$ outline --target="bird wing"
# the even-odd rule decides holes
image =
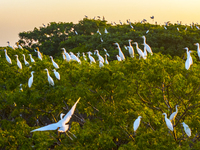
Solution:
[[[80,97],[76,102],[68,113],[67,113],[63,119],[63,121],[65,124],[69,122],[71,118],[74,113],[76,106],[80,99]]]
[[[33,130],[30,132],[41,131],[54,130],[55,130],[59,127],[58,123],[54,123],[50,124],[46,126]]]

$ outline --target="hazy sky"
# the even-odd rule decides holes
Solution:
[[[104,16],[109,23],[114,21],[118,24],[120,19],[123,23],[129,18],[131,22],[140,21],[146,18],[148,22],[152,23],[152,20],[150,20],[150,16],[154,15],[155,17],[154,21],[162,24],[166,21],[170,21],[174,23],[181,20],[183,24],[189,24],[194,21],[195,23],[200,21],[200,0],[97,0],[32,0],[0,0],[0,46],[7,46],[7,41],[11,41],[10,42],[13,47],[18,40],[19,40],[18,35],[20,32],[32,30],[36,27],[40,27],[43,23],[46,24],[50,22],[72,22],[76,23],[80,20],[86,15],[90,18],[93,18],[95,16]]]

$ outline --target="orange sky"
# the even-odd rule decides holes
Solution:
[[[149,17],[153,15],[156,16],[154,20],[161,24],[162,24],[166,21],[170,21],[175,24],[177,21],[182,21],[183,24],[189,24],[192,22],[198,22],[200,18],[199,16],[200,12],[199,5],[200,7],[200,0],[140,0],[103,0],[99,1],[95,0],[70,0],[72,1],[66,0],[0,0],[0,17],[1,21],[0,26],[0,46],[7,46],[7,41],[10,41],[12,47],[18,39],[19,41],[18,34],[20,32],[32,30],[36,27],[40,27],[43,23],[46,24],[50,22],[72,22],[76,23],[80,20],[87,14],[89,18],[93,18],[95,16],[104,16],[109,23],[114,21],[118,24],[120,19],[124,23],[128,18],[131,22],[140,21],[145,18],[148,22],[152,23]]]

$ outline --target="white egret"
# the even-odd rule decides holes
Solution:
[[[7,51],[8,50],[4,49],[6,59],[8,63],[12,64],[12,62],[10,58],[7,53]]]
[[[40,52],[38,47],[37,46],[35,52],[37,52],[38,56],[39,59],[42,60],[42,54]]]
[[[55,75],[55,76],[59,81],[60,79],[60,75],[54,68],[53,71]]]
[[[127,51],[128,49],[128,48],[125,44],[124,47]]]
[[[199,43],[197,43],[193,44],[197,46],[197,53],[200,60],[200,50]]]
[[[31,76],[28,81],[28,87],[31,88],[33,81],[33,75],[34,71],[32,71],[31,74]]]
[[[169,118],[169,120],[172,120],[176,118],[174,117],[176,117],[178,112],[178,108],[176,107],[179,107],[179,105],[176,105],[175,109],[176,108],[176,111],[171,114]]]
[[[22,85],[21,83],[19,86],[20,87],[20,91],[23,92]]]
[[[97,60],[99,61],[99,66],[100,68],[104,66],[103,62],[101,60]]]
[[[185,132],[188,136],[189,138],[191,135],[191,131],[188,125],[183,122],[181,124],[183,125]]]
[[[28,66],[30,64],[28,63],[30,62],[26,61],[25,56],[26,55],[22,54],[23,56],[25,65]]]
[[[9,47],[14,50],[15,50],[15,48],[11,46],[9,41],[6,43],[8,43],[8,47]]]
[[[80,64],[81,64],[81,60],[75,55],[74,54],[73,52],[69,52],[72,59],[76,61]]]
[[[106,28],[105,27],[105,32],[107,35],[108,32]]]
[[[100,37],[101,42],[103,42],[103,39]]]
[[[143,117],[140,116],[134,121],[133,126],[133,127],[135,133],[138,128],[140,124],[141,118]]]
[[[87,59],[84,52],[82,54],[85,61],[87,61]]]
[[[153,53],[150,46],[146,43],[146,37],[144,36],[141,37],[145,40],[144,41],[143,43],[146,48],[147,51],[152,55],[153,55]]]
[[[20,43],[18,42],[17,41],[17,45],[19,49],[23,50],[22,46],[18,44]]]
[[[167,117],[167,114],[165,113],[162,114],[165,115],[165,121],[168,128],[172,131],[173,131],[173,126],[171,122]]]
[[[188,50],[190,49],[187,47],[183,48],[186,49],[187,57],[185,64],[185,67],[188,71],[190,67],[193,63],[192,57],[191,57],[190,53],[191,53],[193,52]]]
[[[108,66],[109,63],[107,59],[107,55],[105,53],[105,64],[107,64]]]
[[[147,30],[146,33],[147,35],[149,32],[149,30]]]
[[[63,60],[66,60],[66,56],[65,56],[64,52],[62,52]]]
[[[132,39],[131,41],[129,38],[128,42],[129,40],[129,47],[128,48],[130,57],[133,58],[134,56],[134,50],[131,44]]]
[[[52,56],[49,56],[51,59],[53,65],[57,70],[59,68],[58,64],[54,61]]]
[[[80,56],[80,52],[79,52],[77,54],[76,52],[78,59]]]
[[[101,34],[99,30],[98,28],[97,33],[99,33],[100,36]]]
[[[31,54],[29,54],[32,64],[33,63],[36,61],[33,59]]]
[[[179,31],[179,28],[177,26],[177,31]]]
[[[147,56],[147,51],[145,45],[144,47],[144,53],[143,51],[144,54],[145,59]],[[144,45],[145,44],[142,44],[140,45]]]
[[[90,64],[95,63],[96,63],[95,59],[91,56],[92,53],[90,51],[88,52],[87,53],[90,60]]]
[[[63,50],[66,57],[67,62],[68,62],[72,59],[70,55],[68,54],[70,53],[67,53],[65,48],[60,48]]]
[[[58,121],[58,122],[50,124],[46,126],[30,131],[32,132],[39,131],[43,131],[54,130],[58,129],[58,132],[64,132],[68,131],[70,133],[72,133],[67,130],[69,130],[69,122],[71,118],[74,113],[76,106],[80,99],[81,98],[79,98],[68,113],[63,117],[64,114],[62,113],[60,114],[61,120]],[[72,139],[71,136],[70,139]],[[75,135],[74,136],[75,138]]]
[[[78,35],[78,33],[79,32],[75,31],[75,34]]]
[[[140,56],[141,57],[144,59],[146,59],[144,56],[144,54],[142,50],[138,47],[138,43],[136,42],[132,43],[135,44],[136,44],[136,48],[138,53]]]
[[[121,57],[118,55],[116,55],[118,61],[122,61]]]
[[[106,53],[106,54],[109,58],[110,56],[105,48],[103,48]]]
[[[121,49],[118,43],[113,43],[115,46],[116,44],[119,51],[119,55],[121,58],[121,60],[125,60],[125,57],[122,51],[121,50]]]
[[[165,28],[167,30],[166,26],[164,26],[164,30]]]
[[[17,66],[21,69],[22,69],[22,65],[18,58],[18,55],[13,55],[16,56],[17,64]]]
[[[54,81],[49,74],[49,72],[47,68],[45,69],[43,69],[47,71],[47,75],[49,84],[52,84],[50,85],[54,86]]]
[[[99,60],[103,62],[101,63],[104,63],[104,58],[100,55],[98,50],[94,50],[95,53],[96,51],[96,55],[97,55]]]

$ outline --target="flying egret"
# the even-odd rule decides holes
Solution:
[[[105,53],[105,64],[107,64],[108,66],[109,63],[107,59],[107,55]]]
[[[12,62],[10,58],[7,53],[7,51],[8,50],[4,49],[6,59],[8,63],[12,64]]]
[[[146,48],[147,51],[152,55],[153,55],[153,53],[150,46],[146,43],[146,37],[144,36],[141,37],[144,39],[143,43]]]
[[[49,56],[51,59],[53,65],[57,70],[59,68],[58,64],[54,61],[52,56]]]
[[[147,59],[144,57],[144,54],[142,50],[138,47],[138,43],[136,42],[132,43],[137,45],[136,46],[137,51],[140,56],[139,58],[142,57],[143,59]]]
[[[116,55],[118,61],[122,61],[121,57],[118,55]]]
[[[197,53],[200,60],[200,50],[199,43],[197,43],[193,44],[197,46]]]
[[[175,109],[176,108],[176,111],[171,114],[169,118],[170,121],[174,119],[175,119],[176,116],[178,112],[178,108],[176,107],[179,107],[179,105],[176,105]]]
[[[69,52],[72,59],[76,61],[80,64],[81,64],[81,60],[75,55],[74,54],[73,52]]]
[[[31,54],[29,54],[32,64],[33,63],[36,61],[33,59]]]
[[[84,52],[82,54],[85,61],[87,61],[87,59]]]
[[[53,71],[55,75],[55,76],[59,81],[60,79],[60,75],[54,68]]]
[[[167,114],[165,113],[162,114],[165,115],[165,121],[168,128],[172,131],[173,131],[173,126],[171,122],[167,117]]]
[[[58,129],[58,132],[63,132],[61,133],[68,131],[70,134],[69,129],[69,122],[71,118],[74,113],[76,106],[80,99],[81,98],[79,98],[68,113],[64,116],[64,114],[62,113],[60,114],[61,120],[58,121],[58,122],[50,124],[46,126],[30,131],[32,132],[39,131],[43,131],[54,130]]]
[[[47,75],[49,84],[52,84],[50,85],[54,86],[54,81],[49,74],[49,72],[47,68],[45,69],[43,69],[47,71]]]
[[[188,125],[183,122],[181,124],[183,125],[185,132],[188,136],[189,138],[191,135],[191,131]]]
[[[23,56],[25,65],[28,66],[30,64],[26,61],[25,57],[24,53],[23,55],[22,53]]]
[[[17,64],[17,66],[21,69],[22,69],[22,65],[18,58],[18,55],[13,55],[16,56]]]
[[[129,40],[129,47],[128,48],[130,57],[133,58],[134,56],[134,50],[131,44],[132,39],[131,41],[129,38],[128,42]]]
[[[88,52],[87,53],[90,60],[90,64],[95,63],[96,63],[95,59],[91,56],[92,53],[90,51]]]
[[[99,60],[103,62],[101,63],[104,63],[104,58],[100,55],[98,50],[94,50],[95,53],[96,51],[96,55],[97,55]]]
[[[72,59],[70,55],[68,54],[70,53],[67,53],[65,48],[60,48],[63,50],[66,57],[67,62],[68,62]]]
[[[31,74],[31,76],[28,81],[28,87],[31,88],[33,81],[33,75],[34,71],[32,71]]]
[[[22,46],[18,44],[20,43],[18,42],[17,41],[17,45],[19,49],[23,50]]]
[[[106,53],[106,54],[109,58],[110,56],[105,48],[103,48]]]
[[[140,124],[141,118],[143,117],[140,116],[134,121],[133,126],[133,127],[135,133],[138,128]]]
[[[121,60],[125,60],[125,57],[122,51],[121,50],[120,45],[117,43],[113,43],[115,46],[116,44],[119,51],[119,55],[121,58]]]
[[[8,43],[8,47],[9,47],[14,50],[15,50],[15,48],[11,46],[9,41],[6,43]]]
[[[40,52],[38,47],[37,46],[35,52],[37,52],[38,56],[39,59],[42,60],[42,54]]]

